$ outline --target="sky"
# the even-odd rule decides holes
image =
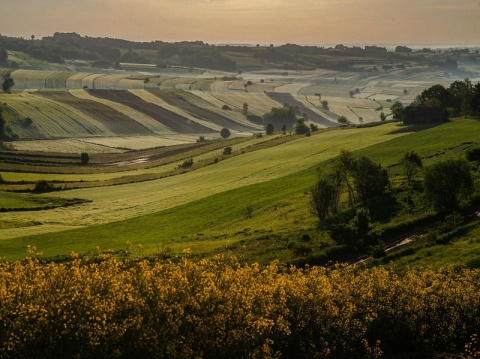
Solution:
[[[174,0],[0,0],[0,34],[25,38],[49,36],[56,32],[75,32],[83,36],[119,38],[136,41],[153,41],[157,40],[170,42],[199,40],[212,44],[284,44],[288,43],[317,45],[326,44],[392,44],[415,45],[480,45],[480,0]]]

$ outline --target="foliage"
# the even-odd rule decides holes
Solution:
[[[80,160],[82,165],[87,165],[89,161],[90,158],[88,153],[86,152],[82,152],[80,156]]]
[[[349,122],[347,118],[343,115],[339,117],[337,121],[341,126],[345,126],[348,125]]]
[[[310,131],[309,127],[305,124],[305,122],[303,118],[298,118],[294,129],[296,134],[308,134]]]
[[[392,115],[394,120],[400,121],[403,120],[403,115],[404,107],[402,103],[398,101],[395,101],[390,108]]]
[[[293,128],[296,122],[295,108],[291,106],[284,107],[272,108],[270,112],[264,114],[263,118],[264,124],[272,123],[276,128],[280,127],[284,125],[289,129]]]
[[[230,155],[232,152],[232,147],[228,146],[229,147],[224,148],[223,153],[225,155]]]
[[[383,112],[381,112],[380,115],[380,119],[383,123],[385,121],[387,117],[385,113]]]
[[[311,132],[315,132],[318,131],[318,126],[312,123],[310,125],[310,130]]]
[[[374,197],[382,193],[389,182],[388,174],[386,170],[382,168],[380,164],[376,164],[370,159],[364,156],[363,156],[356,160],[351,171],[356,191],[360,200],[364,201]]]
[[[36,183],[34,188],[33,193],[45,193],[50,192],[55,190],[55,186],[45,180],[41,180]]]
[[[342,186],[340,173],[326,173],[320,172],[315,186],[311,189],[311,199],[310,203],[313,211],[322,222],[329,214],[334,214],[338,212],[338,207],[342,190]]]
[[[190,158],[186,160],[180,165],[180,168],[188,168],[192,167],[193,163],[193,158]]]
[[[474,189],[474,184],[470,168],[468,162],[462,159],[449,159],[436,163],[430,166],[425,169],[425,176],[424,183],[426,196],[433,204],[438,211],[450,211],[459,207],[461,200],[473,193]]]
[[[467,160],[471,162],[476,161],[480,161],[480,148],[478,147],[476,148],[470,149],[466,152],[466,156]]]
[[[274,132],[274,125],[270,123],[268,125],[267,123],[266,130],[266,134],[269,135],[273,134]]]
[[[367,357],[417,352],[426,354],[435,352],[455,353],[467,343],[475,343],[473,335],[480,325],[480,320],[477,314],[480,307],[480,272],[476,270],[409,271],[403,272],[390,269],[377,269],[358,271],[353,268],[330,270],[320,267],[305,269],[286,268],[275,262],[267,266],[239,264],[235,259],[220,257],[195,263],[184,258],[178,264],[141,261],[119,261],[102,253],[94,260],[81,259],[74,253],[66,263],[41,264],[34,247],[29,247],[32,256],[21,262],[4,262],[0,264],[0,312],[2,324],[0,335],[0,357],[121,357],[164,358],[230,357],[271,358],[334,358]],[[478,351],[471,344],[467,350]]]
[[[222,128],[220,132],[221,137],[225,139],[229,137],[230,137],[231,133],[229,132],[231,131],[226,128]]]
[[[248,103],[244,103],[242,108],[242,112],[245,117],[248,113]]]
[[[321,102],[323,109],[327,110],[329,109],[328,105],[328,101],[324,100],[321,101]]]
[[[15,84],[14,80],[13,79],[10,75],[6,75],[8,76],[5,76],[3,81],[2,84],[2,90],[6,93],[10,93],[12,88]]]
[[[417,153],[412,150],[405,153],[403,157],[400,161],[400,163],[403,167],[405,175],[406,176],[408,181],[410,182],[418,170],[420,168],[424,165],[421,158]]]

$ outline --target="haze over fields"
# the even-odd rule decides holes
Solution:
[[[401,44],[472,45],[480,43],[480,2],[475,0],[425,0],[419,1],[369,0],[365,1],[341,0],[300,0],[296,1],[278,0],[148,0],[129,1],[125,0],[89,0],[73,1],[51,0],[26,0],[20,1],[0,0],[1,12],[1,35],[29,38],[32,34],[39,38],[57,32],[76,32],[86,36],[122,38],[137,41],[187,41],[200,40],[210,43],[282,44],[286,43],[309,44]]]

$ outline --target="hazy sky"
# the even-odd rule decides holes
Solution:
[[[0,31],[1,35],[29,37],[33,34],[38,38],[58,32],[76,32],[80,35],[121,38],[138,41],[160,40],[165,41],[200,40],[208,43],[319,44],[480,44],[480,0],[77,0],[0,0]]]

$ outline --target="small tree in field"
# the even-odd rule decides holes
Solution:
[[[400,162],[403,167],[405,175],[407,178],[408,182],[410,182],[414,176],[418,171],[418,169],[422,167],[423,163],[421,158],[418,154],[413,151],[407,151],[403,157]]]
[[[232,147],[228,146],[229,147],[224,148],[223,153],[225,155],[230,155],[232,152]]]
[[[4,79],[3,83],[2,84],[2,90],[6,93],[11,93],[11,89],[15,84],[14,80],[9,76],[11,75],[7,75]]]
[[[266,130],[266,134],[269,135],[273,134],[274,132],[274,125],[270,123],[268,125],[267,123]]]
[[[286,134],[286,126],[287,125],[283,124],[281,129],[282,129],[283,134]]]
[[[342,190],[342,178],[338,172],[328,174],[320,173],[317,182],[311,191],[311,202],[310,202],[312,211],[317,215],[320,221],[322,221],[331,213],[337,213],[340,198]]]
[[[227,128],[222,128],[222,130],[220,132],[221,137],[225,139],[229,137],[230,137],[231,133],[230,132]]]
[[[344,126],[348,125],[349,122],[348,119],[344,116],[343,115],[339,117],[337,121],[341,126]]]
[[[387,117],[385,113],[383,112],[381,112],[380,115],[380,119],[383,123],[385,121]]]
[[[246,115],[248,114],[248,103],[244,103],[243,105],[243,109],[242,111],[243,115],[247,116]]]
[[[90,157],[89,159],[89,154],[85,152],[82,152],[80,156],[81,164],[83,165],[87,165],[89,161]]]
[[[295,133],[298,134],[306,134],[310,132],[309,128],[305,123],[303,118],[299,118],[298,120],[297,118],[297,122],[295,126]]]
[[[474,184],[470,168],[468,162],[462,159],[449,159],[430,166],[426,168],[424,182],[426,196],[434,205],[438,211],[451,211],[459,207],[461,200],[471,195],[474,190]]]
[[[398,121],[403,120],[403,118],[404,106],[399,101],[395,101],[390,108],[392,115],[393,119]]]

